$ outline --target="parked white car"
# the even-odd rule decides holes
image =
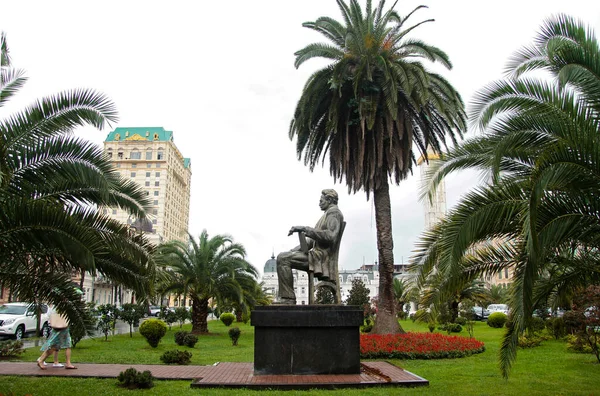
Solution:
[[[36,328],[36,315],[30,303],[14,302],[16,303],[6,303],[0,306],[0,336],[11,336],[19,340],[28,332],[35,332]],[[48,307],[42,304],[42,311],[40,325],[42,330],[42,334],[47,334],[49,329],[49,320]]]
[[[509,311],[509,309],[508,305],[504,304],[489,304],[487,308],[490,314],[497,312],[501,312],[507,315],[508,315]]]

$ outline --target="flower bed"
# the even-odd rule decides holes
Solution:
[[[439,333],[411,332],[404,334],[389,334],[385,335],[367,334],[362,334],[360,340],[361,358],[384,358],[407,359],[429,359],[456,358],[468,356],[477,353],[482,353],[485,349],[484,343],[475,339],[458,336],[450,336]]]

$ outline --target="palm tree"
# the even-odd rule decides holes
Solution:
[[[409,301],[413,294],[413,290],[410,284],[407,280],[403,279],[394,278],[393,282],[394,296],[397,306],[397,310],[398,314],[402,314],[404,309],[404,305]]]
[[[338,182],[344,179],[350,191],[365,190],[368,199],[372,192],[374,199],[380,270],[378,313],[374,333],[391,333],[401,331],[397,320],[393,289],[393,272],[394,268],[389,179],[398,184],[411,172],[415,158],[414,147],[427,159],[427,148],[440,153],[448,135],[455,143],[455,135],[461,136],[466,124],[463,103],[460,96],[443,76],[428,71],[421,61],[439,62],[448,69],[452,66],[445,52],[419,40],[406,38],[407,34],[430,19],[410,26],[406,24],[412,14],[425,6],[419,6],[405,17],[401,17],[392,7],[385,12],[383,0],[374,9],[368,0],[364,12],[356,0],[350,0],[348,4],[341,0],[337,0],[343,19],[343,24],[327,16],[302,25],[324,35],[331,43],[310,44],[296,53],[295,67],[314,57],[326,58],[332,61],[330,65],[314,73],[307,82],[299,99],[289,131],[290,138],[297,137],[297,155],[313,170],[321,158],[329,152],[330,173]]]
[[[143,217],[148,202],[143,190],[131,182],[122,180],[98,147],[71,136],[77,126],[90,125],[100,128],[117,119],[115,107],[105,96],[90,90],[72,90],[39,100],[24,110],[0,120],[0,279],[20,299],[27,301],[48,301],[67,314],[74,325],[84,325],[85,307],[71,281],[71,274],[75,271],[98,272],[133,289],[141,295],[149,290],[148,276],[152,271],[147,252],[148,244],[143,238],[132,236],[127,227],[103,215],[98,208],[102,206],[117,206]],[[0,108],[16,94],[26,81],[23,71],[12,68],[6,38],[3,32],[0,36]]]
[[[178,241],[172,241],[161,245],[157,248],[156,259],[157,265],[170,268],[175,274],[169,289],[183,290],[185,287],[192,301],[192,333],[208,333],[207,320],[209,300],[216,300],[218,304],[234,299],[241,304],[248,296],[246,288],[256,285],[257,270],[245,260],[246,251],[240,243],[234,243],[232,238],[227,235],[216,235],[210,239],[207,230],[203,230],[197,242],[190,234],[188,244]]]
[[[594,260],[600,250],[600,210],[598,196],[600,188],[600,49],[593,33],[579,22],[567,16],[561,15],[545,21],[533,46],[522,49],[510,61],[508,78],[488,86],[479,93],[474,103],[473,118],[484,134],[454,149],[434,168],[430,178],[430,192],[445,175],[460,169],[475,168],[487,173],[491,184],[479,187],[463,198],[440,224],[423,235],[413,262],[419,269],[421,279],[434,270],[471,277],[488,276],[511,266],[514,270],[513,282],[509,290],[511,311],[508,330],[502,344],[500,357],[502,373],[506,377],[516,357],[518,336],[528,326],[534,307],[560,285],[582,285],[599,276],[600,269]],[[555,277],[550,283],[543,279],[548,274]],[[450,280],[443,287],[453,287],[454,280]]]

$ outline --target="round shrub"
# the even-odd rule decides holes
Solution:
[[[546,326],[548,330],[554,337],[554,338],[558,340],[566,335],[566,328],[565,323],[562,317],[554,317],[556,318],[551,318],[546,321]]]
[[[175,343],[180,346],[186,345],[185,344],[185,337],[190,333],[187,331],[177,331],[174,335]]]
[[[120,386],[125,387],[129,389],[148,389],[154,387],[152,375],[150,371],[139,372],[134,368],[129,368],[124,371],[120,372],[117,378]]]
[[[190,363],[192,355],[191,353],[186,351],[173,350],[169,350],[164,352],[160,359],[166,364],[171,364],[186,365]]]
[[[455,323],[459,325],[464,326],[466,324],[467,320],[465,317],[458,317],[455,319]]]
[[[194,348],[195,344],[198,342],[198,338],[196,335],[192,334],[187,334],[184,338],[183,340],[183,344],[191,348]]]
[[[167,329],[167,325],[162,321],[158,319],[149,319],[140,324],[139,330],[140,334],[147,340],[151,347],[156,348],[162,338],[166,333]]]
[[[488,326],[495,328],[502,328],[505,324],[507,320],[507,315],[501,312],[497,312],[490,314],[490,315],[487,322]]]
[[[539,317],[532,317],[531,319],[530,326],[531,330],[535,333],[539,333],[545,329],[545,324],[543,319]]]
[[[237,346],[238,340],[241,334],[241,330],[237,327],[234,327],[229,330],[229,337],[231,338],[233,346]]]
[[[226,313],[221,314],[220,319],[225,325],[225,326],[229,326],[232,324],[235,319],[235,315],[231,313],[226,312]]]

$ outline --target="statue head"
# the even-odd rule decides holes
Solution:
[[[326,210],[328,208],[332,205],[337,205],[338,201],[338,195],[336,191],[332,189],[324,189],[321,196],[320,203],[319,205],[322,210]]]

